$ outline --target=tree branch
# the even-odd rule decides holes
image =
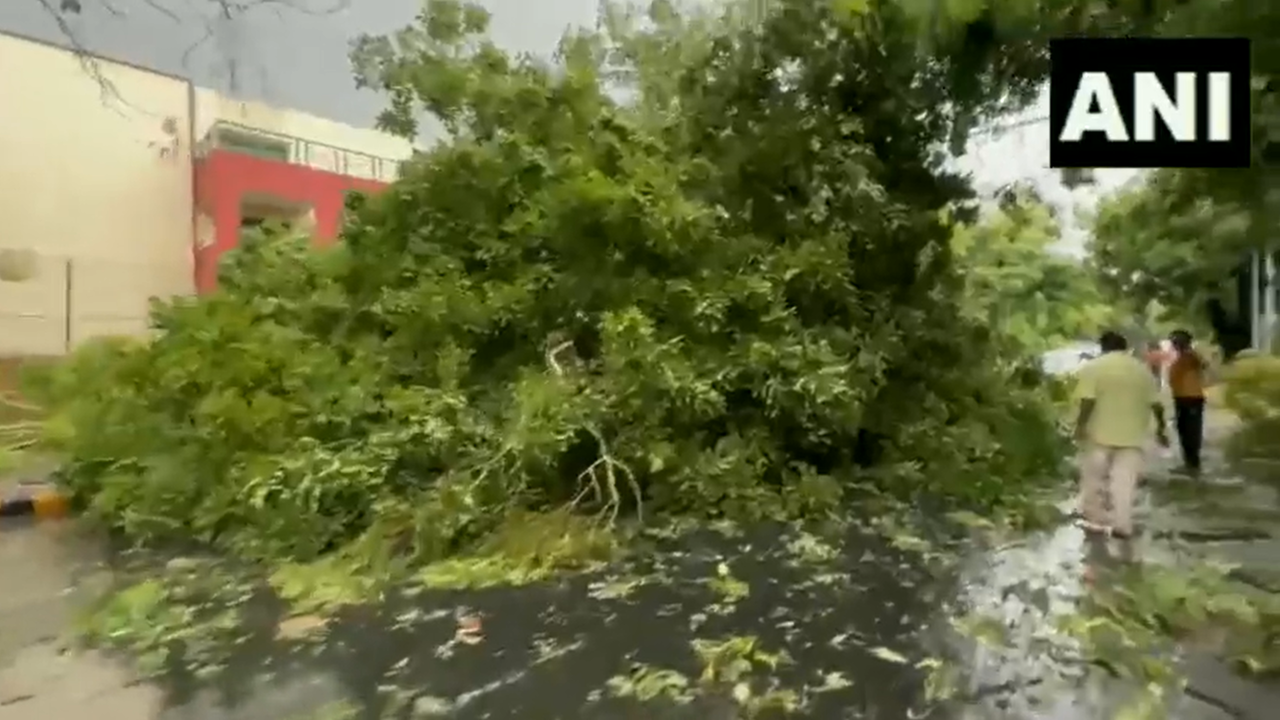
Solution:
[[[118,89],[104,73],[98,58],[86,45],[67,18],[84,13],[84,0],[36,0],[55,23],[66,44],[76,56],[82,68],[100,86],[104,105],[113,100],[133,108],[121,95]],[[331,0],[323,7],[314,7],[304,4],[306,0],[203,0],[216,8],[218,19],[231,20],[260,8],[272,9],[279,17],[283,17],[282,11],[317,17],[335,14],[349,7],[350,0]],[[215,26],[206,20],[203,34],[183,52],[181,63],[187,69],[192,54],[216,34]],[[141,0],[147,7],[181,26],[185,19],[177,12],[161,4],[160,0]],[[87,0],[96,3],[115,18],[128,18],[128,13],[117,7],[112,0]]]

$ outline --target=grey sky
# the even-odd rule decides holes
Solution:
[[[1064,225],[1064,236],[1060,250],[1074,254],[1082,254],[1084,244],[1084,232],[1077,221],[1078,215],[1090,212],[1101,197],[1137,176],[1138,171],[1130,169],[1097,169],[1095,173],[1095,185],[1069,189],[1062,184],[1058,171],[1049,167],[1049,129],[1047,120],[1048,104],[1047,92],[1042,94],[1039,102],[1021,117],[1008,119],[1001,127],[1012,127],[1003,132],[977,136],[971,143],[968,153],[957,161],[960,168],[973,174],[979,192],[990,193],[1014,181],[1025,180],[1033,182],[1045,200],[1057,208]]]
[[[359,126],[369,126],[384,103],[375,93],[355,89],[347,57],[350,40],[361,33],[384,33],[409,23],[422,0],[235,0],[249,8],[232,20],[217,19],[218,4],[207,0],[81,0],[83,13],[68,20],[73,36],[90,52],[189,77],[197,84],[229,94],[304,111]],[[1091,207],[1100,191],[1111,188],[1133,175],[1133,171],[1100,171],[1098,188],[1069,191],[1061,185],[1056,172],[1048,169],[1048,123],[1032,123],[1000,135],[978,138],[959,166],[973,173],[980,189],[990,191],[1017,179],[1031,179],[1068,220],[1078,209]],[[594,23],[599,0],[481,0],[493,12],[493,36],[509,50],[548,54],[567,27]],[[65,44],[67,37],[44,3],[56,7],[60,0],[5,0],[0,3],[0,29]],[[1078,252],[1081,242],[1078,229],[1071,229],[1063,248]],[[1045,116],[1048,107],[1043,103],[1029,112],[1029,118]]]
[[[248,9],[232,20],[217,19],[218,4],[209,0],[81,0],[82,14],[67,19],[75,38],[91,52],[191,78],[196,84],[243,97],[301,110],[351,124],[368,126],[383,104],[376,94],[355,90],[347,55],[350,40],[361,33],[384,33],[410,23],[421,0],[234,0]],[[494,14],[493,37],[515,51],[548,52],[570,24],[594,21],[597,0],[482,0]],[[61,0],[5,0],[0,3],[0,29],[65,44],[67,38],[44,3],[56,7]]]

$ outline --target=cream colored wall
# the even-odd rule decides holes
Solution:
[[[332,172],[387,182],[394,180],[396,163],[412,156],[413,146],[407,141],[375,130],[353,127],[298,111],[273,107],[259,103],[226,98],[211,90],[196,88],[195,137],[202,140],[217,121],[243,126],[286,139],[298,139],[304,142],[294,143],[292,162]],[[379,158],[391,162],[373,163],[372,158]]]
[[[148,298],[192,292],[192,182],[189,85],[185,81],[99,60],[88,72],[79,59],[67,51],[0,34],[0,68],[20,68],[22,72],[0,72],[0,280],[0,355],[55,355],[93,335],[146,333]],[[5,281],[4,261],[35,255],[34,268],[22,282]]]
[[[218,120],[294,140],[292,162],[383,182],[394,180],[397,163],[413,155],[411,143],[374,130],[355,128],[304,113],[226,98],[176,78],[99,59],[87,70],[80,57],[58,48],[0,33],[0,68],[23,68],[23,72],[0,72],[0,285],[0,355],[57,355],[87,338],[98,335],[146,333],[148,298],[193,293],[192,150]],[[13,281],[13,270],[21,270],[22,281]]]

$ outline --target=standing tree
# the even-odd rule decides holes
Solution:
[[[1130,17],[1147,17],[1148,33],[1163,36],[1214,35],[1252,38],[1252,111],[1254,162],[1248,169],[1168,169],[1155,171],[1134,187],[1127,188],[1103,203],[1095,218],[1093,250],[1105,282],[1113,292],[1142,301],[1156,301],[1188,318],[1213,324],[1219,342],[1229,354],[1247,344],[1247,322],[1234,308],[1236,291],[1234,274],[1251,253],[1274,245],[1274,229],[1280,222],[1280,55],[1275,38],[1280,36],[1280,5],[1268,2],[1212,2],[1192,0],[1174,3],[1144,3],[1145,13]]]
[[[959,267],[965,278],[968,309],[976,319],[1004,330],[1021,348],[1041,352],[1064,343],[1092,338],[1121,319],[1115,309],[1104,300],[1094,275],[1081,259],[1054,252],[1053,246],[1060,240],[1059,227],[1047,205],[1019,198],[990,214],[977,223],[958,227],[953,243]]]
[[[1104,285],[1112,297],[1127,298],[1138,303],[1159,303],[1193,325],[1209,324],[1228,356],[1247,346],[1247,321],[1237,303],[1238,277],[1251,253],[1267,247],[1277,218],[1276,199],[1241,192],[1240,188],[1213,187],[1216,178],[1238,180],[1252,171],[1159,170],[1134,187],[1124,189],[1101,203],[1094,218],[1091,248]]]

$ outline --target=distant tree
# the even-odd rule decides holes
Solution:
[[[1145,34],[1160,37],[1231,36],[1252,38],[1252,105],[1254,159],[1251,167],[1234,169],[1161,169],[1104,200],[1094,217],[1091,249],[1105,289],[1112,296],[1140,305],[1155,303],[1190,325],[1208,324],[1227,355],[1247,344],[1247,322],[1236,302],[1236,282],[1239,269],[1253,251],[1266,249],[1280,220],[1280,195],[1276,191],[1277,166],[1280,158],[1280,76],[1280,46],[1272,40],[1280,35],[1280,4],[1263,2],[1188,0],[1176,3],[1144,2],[1136,15],[1135,4],[1113,4],[1116,12],[1144,20]]]
[[[1104,290],[1113,298],[1124,298],[1136,304],[1157,303],[1189,323],[1208,325],[1229,356],[1246,346],[1248,322],[1237,303],[1237,277],[1254,251],[1266,251],[1280,217],[1280,200],[1261,183],[1263,176],[1250,170],[1161,170],[1103,200],[1093,219],[1091,249]]]
[[[1119,324],[1122,313],[1105,300],[1093,273],[1082,259],[1054,251],[1053,247],[1061,238],[1059,225],[1048,205],[1029,197],[1005,196],[1000,207],[976,223],[959,226],[953,238],[953,249],[966,281],[966,310],[974,317],[1007,334],[1023,347],[1037,352],[1066,342],[1095,337],[1104,328]]]

